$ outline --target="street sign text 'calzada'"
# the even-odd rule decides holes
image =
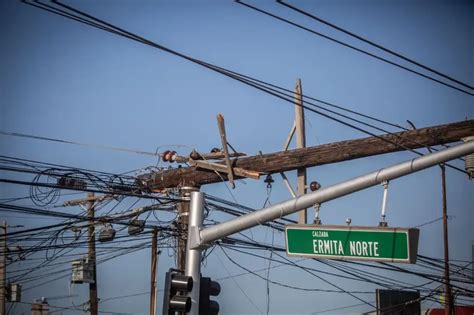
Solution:
[[[352,260],[381,261],[389,262],[410,263],[415,263],[417,254],[419,230],[414,228],[361,227],[343,226],[299,225],[286,225],[286,238],[287,254],[297,256],[307,256],[317,258]]]

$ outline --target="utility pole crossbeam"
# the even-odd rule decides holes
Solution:
[[[302,149],[306,147],[305,126],[305,122],[302,92],[301,80],[299,78],[296,83],[295,92],[295,116],[296,138],[296,149]],[[298,196],[306,195],[307,187],[307,174],[306,167],[301,167],[297,169],[297,184]],[[298,224],[307,224],[307,209],[302,209],[298,214]]]
[[[224,118],[222,114],[218,114],[217,117],[217,121],[220,135],[224,154],[227,167],[227,176],[230,184],[232,188],[235,188],[234,177],[234,175],[230,159],[229,158],[228,145],[226,135]]]
[[[234,159],[233,166],[262,173],[275,173],[293,170],[303,167],[311,167],[382,154],[426,147],[459,141],[463,138],[474,135],[474,119],[460,122],[383,135],[378,137],[370,137],[343,141],[299,149]],[[150,189],[160,189],[178,187],[182,185],[192,185],[197,187],[207,184],[221,182],[223,177],[211,172],[192,168],[181,168],[142,175],[137,180],[138,184]],[[218,162],[225,166],[226,163]]]
[[[295,213],[302,209],[308,208],[315,204],[320,204],[379,184],[383,182],[391,180],[425,169],[450,160],[474,153],[474,142],[469,142],[438,152],[423,156],[352,179],[341,183],[326,187],[311,193],[286,201],[271,206],[201,230],[197,235],[189,233],[188,250],[193,249],[200,248],[232,234],[263,224],[290,214]]]

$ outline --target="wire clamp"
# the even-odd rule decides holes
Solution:
[[[383,181],[382,184],[384,188],[382,204],[381,215],[381,221],[379,222],[379,226],[382,227],[386,227],[388,226],[388,222],[386,220],[386,214],[387,203],[388,191],[388,187],[389,181]]]

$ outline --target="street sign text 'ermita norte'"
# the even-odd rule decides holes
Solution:
[[[349,260],[383,261],[387,262],[408,263],[416,263],[419,233],[419,230],[414,228],[363,227],[349,226],[295,225],[286,225],[286,246],[288,255],[312,257],[319,258]]]

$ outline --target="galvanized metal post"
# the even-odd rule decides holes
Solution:
[[[189,202],[189,200],[191,191],[198,191],[199,189],[195,187],[186,186],[180,188],[180,194],[182,201],[177,204],[178,217],[177,221],[178,225],[179,234],[177,238],[178,247],[177,252],[177,257],[176,265],[178,270],[185,270],[186,254],[186,248],[187,238],[186,233],[188,229]]]
[[[201,248],[191,249],[191,243],[199,236],[199,232],[202,226],[203,222],[204,192],[191,192],[191,196],[189,213],[188,236],[186,254],[186,258],[185,275],[193,278],[193,289],[187,294],[191,299],[191,311],[187,314],[195,315],[199,315],[199,304],[200,284],[201,274],[200,276]]]

